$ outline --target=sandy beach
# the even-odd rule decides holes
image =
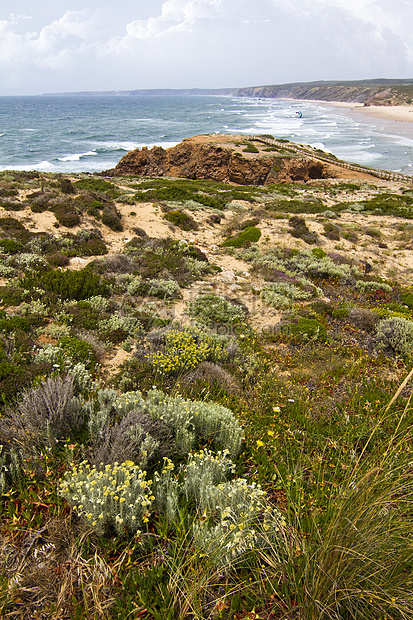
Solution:
[[[333,107],[341,107],[367,116],[374,117],[397,122],[413,122],[413,106],[408,105],[402,106],[365,106],[362,104],[351,102],[316,101],[316,103]]]

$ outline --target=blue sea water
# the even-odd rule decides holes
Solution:
[[[41,96],[37,97],[0,97],[0,170],[35,170],[53,172],[89,172],[100,171],[114,167],[125,153],[135,148],[156,145],[167,147],[175,145],[186,137],[207,133],[268,134],[325,150],[344,160],[383,169],[413,174],[413,123],[403,123],[372,118],[340,108],[312,102],[209,96]]]

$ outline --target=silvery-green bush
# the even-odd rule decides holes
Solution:
[[[393,290],[391,286],[385,283],[374,281],[368,281],[358,280],[356,283],[355,288],[360,291],[364,293],[368,293],[376,291],[380,291],[391,292]]]
[[[274,282],[264,285],[260,294],[261,299],[266,303],[276,308],[284,309],[291,307],[293,301],[301,301],[324,294],[318,287],[315,287],[309,282],[302,286],[286,282]],[[303,287],[307,285],[307,289]]]
[[[140,533],[140,530],[149,519],[151,505],[155,498],[151,489],[152,481],[146,479],[146,472],[142,470],[132,462],[116,463],[112,465],[107,465],[103,470],[99,470],[84,461],[79,466],[73,465],[70,471],[66,473],[59,487],[60,494],[67,499],[77,514],[86,520],[89,525],[99,534],[103,534],[107,526],[112,525],[118,534],[122,534],[127,530],[133,533]]]
[[[238,323],[245,320],[246,315],[246,311],[240,306],[219,295],[211,294],[201,294],[187,304],[187,313],[197,321],[202,324],[209,325],[216,323],[231,324]]]
[[[402,317],[390,317],[379,322],[376,330],[375,343],[377,348],[391,355],[398,356],[408,360],[412,358],[413,352],[413,321],[407,319]]]
[[[142,333],[143,329],[142,325],[138,319],[129,315],[123,315],[116,311],[110,318],[101,320],[99,323],[99,332],[105,334],[120,329],[130,336],[137,337]]]
[[[336,278],[350,281],[355,277],[362,275],[358,267],[354,265],[342,264],[335,263],[330,257],[326,256],[318,258],[309,250],[305,250],[289,256],[283,256],[276,250],[272,250],[262,254],[258,248],[252,247],[247,250],[241,251],[242,259],[251,261],[256,268],[269,268],[281,271],[287,275],[294,276],[300,275],[303,276],[321,278]]]
[[[168,396],[158,390],[151,390],[148,394],[144,408],[154,417],[162,419],[165,423],[175,429],[177,442],[183,451],[189,452],[197,438],[211,439],[222,449],[227,449],[233,458],[239,453],[243,439],[243,430],[231,410],[214,402],[191,401],[178,396]]]
[[[201,452],[189,455],[188,461],[185,470],[183,485],[184,492],[187,499],[195,499],[202,509],[209,508],[209,501],[205,494],[209,494],[210,488],[225,481],[230,473],[234,471],[234,465],[229,457],[229,452],[226,450],[215,453],[206,449]]]

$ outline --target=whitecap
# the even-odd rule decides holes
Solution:
[[[51,162],[47,161],[42,161],[36,164],[28,164],[1,166],[0,171],[10,170],[23,171],[52,171],[56,168]]]
[[[62,157],[57,158],[59,162],[60,161],[62,162],[73,161],[78,161],[83,158],[89,156],[96,156],[98,155],[96,151],[88,151],[88,152],[76,154],[73,154]]]

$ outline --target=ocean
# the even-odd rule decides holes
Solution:
[[[190,136],[213,133],[232,133],[249,135],[266,134],[322,149],[350,162],[413,175],[413,124],[371,118],[346,109],[310,102],[215,96],[71,96],[0,97],[0,170],[33,170],[62,173],[103,171],[114,167],[125,153],[138,147],[158,145],[167,148]]]

